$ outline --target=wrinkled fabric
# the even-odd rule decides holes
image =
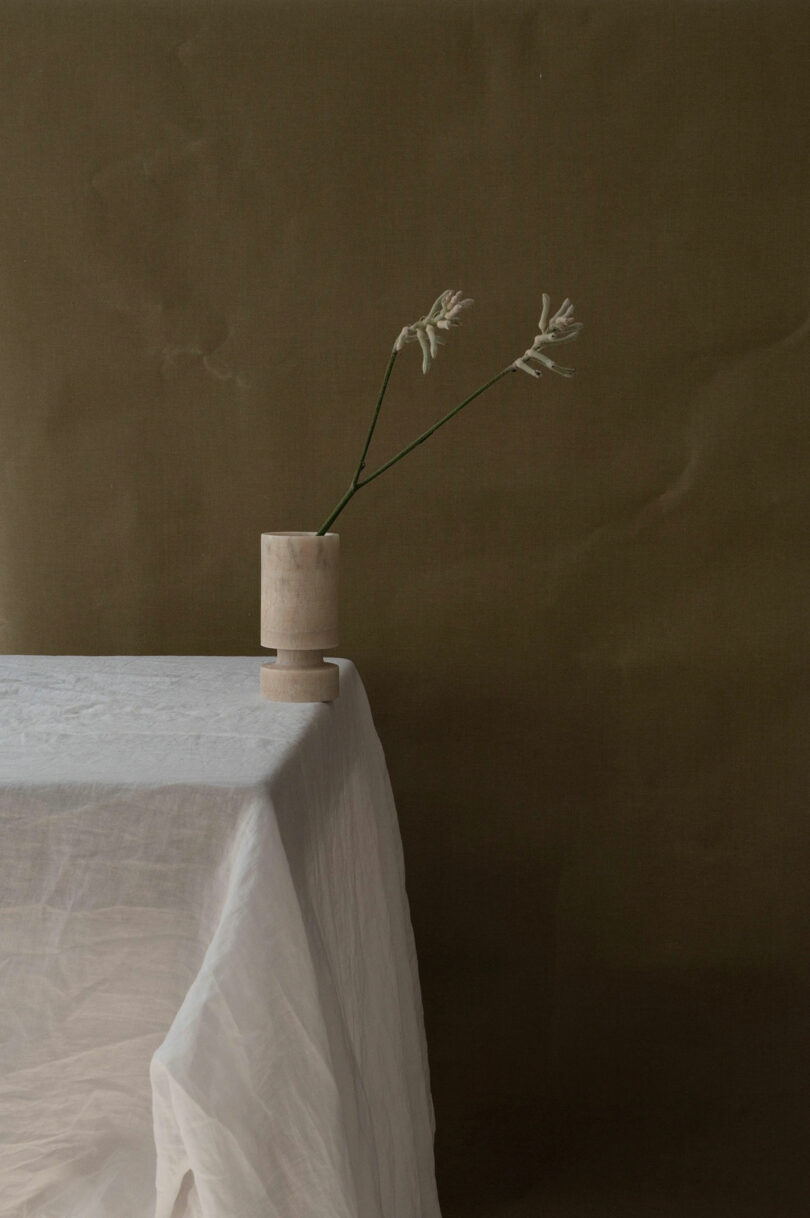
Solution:
[[[332,704],[271,704],[260,699],[258,657],[79,657],[3,656],[0,667],[0,1218],[438,1218],[432,1147],[434,1126],[416,961],[396,813],[383,754],[357,670],[341,659],[341,696]]]

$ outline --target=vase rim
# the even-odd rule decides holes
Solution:
[[[262,532],[262,536],[293,537],[338,537],[339,533],[328,532],[325,534],[320,535],[315,531],[288,531],[275,530]]]

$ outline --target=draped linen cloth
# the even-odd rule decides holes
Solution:
[[[335,703],[298,705],[265,703],[259,696],[259,659],[251,657],[80,657],[2,656],[0,674],[0,1218],[439,1218],[432,1156],[434,1124],[417,968],[396,813],[383,753],[359,676],[352,663],[340,659],[341,695]]]

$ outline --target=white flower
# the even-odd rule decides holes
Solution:
[[[408,341],[418,341],[422,350],[422,370],[425,374],[429,369],[431,361],[437,355],[439,346],[445,341],[438,335],[438,330],[447,330],[460,324],[459,315],[463,309],[473,303],[472,299],[462,299],[462,291],[447,290],[439,296],[427,314],[411,325],[403,328],[398,337],[393,349],[399,352]]]
[[[558,344],[573,340],[581,330],[583,323],[572,321],[574,306],[567,297],[552,318],[548,318],[550,298],[545,292],[542,296],[542,312],[538,325],[540,329],[531,346],[512,364],[514,368],[522,370],[535,377],[541,377],[540,370],[531,366],[527,361],[534,360],[561,375],[570,377],[574,375],[574,369],[558,364],[543,353],[542,348],[547,345]]]

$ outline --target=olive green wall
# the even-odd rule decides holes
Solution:
[[[810,823],[808,819],[808,136],[810,8],[804,3],[579,0],[575,2],[145,3],[2,2],[0,12],[0,646],[9,653],[258,653],[258,534],[265,529],[315,529],[344,490],[363,438],[391,342],[444,288],[461,288],[477,301],[424,378],[416,346],[399,357],[371,457],[382,461],[532,342],[543,291],[573,297],[586,330],[566,352],[577,378],[511,376],[349,505],[338,524],[342,540],[342,648],[365,678],[398,800],[422,978],[437,1121],[437,1161],[445,1218],[780,1218],[807,1215],[810,1118]]]

